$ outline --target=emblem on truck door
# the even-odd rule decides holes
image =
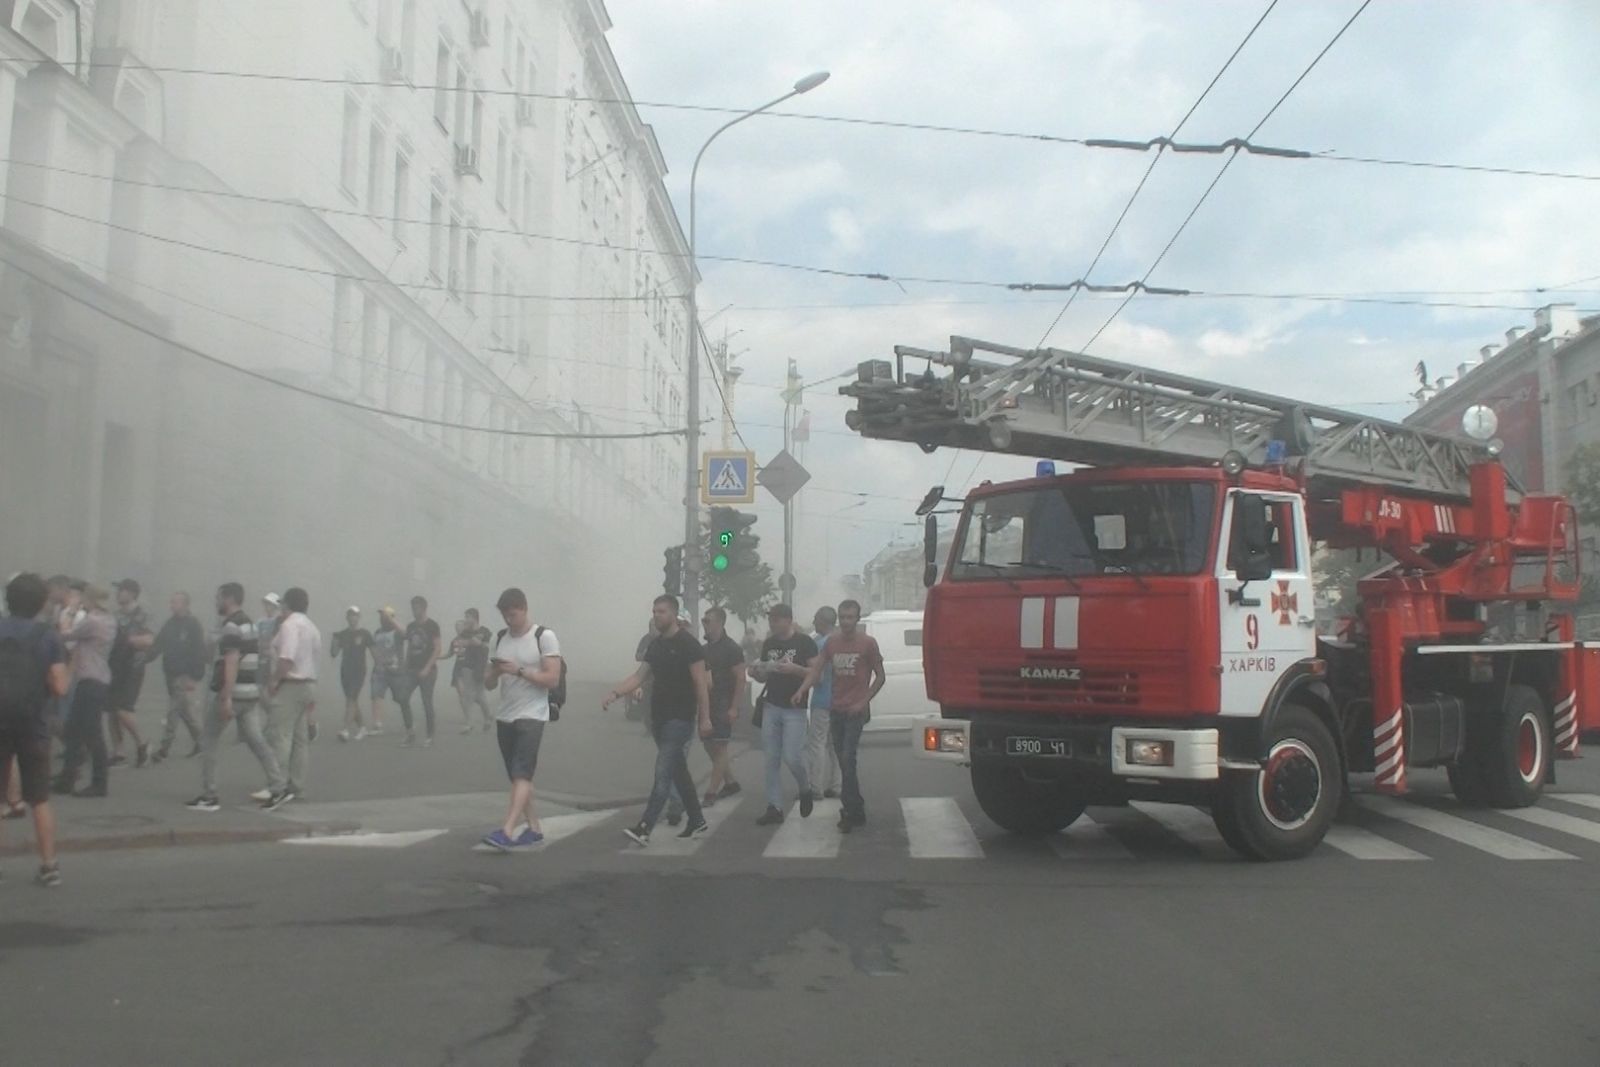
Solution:
[[[1298,595],[1289,591],[1290,581],[1281,579],[1277,581],[1278,589],[1271,593],[1270,610],[1278,615],[1278,621],[1280,625],[1289,625],[1292,620],[1292,614],[1298,610]]]
[[[1023,680],[1053,681],[1064,682],[1080,682],[1082,673],[1081,668],[1077,667],[1053,667],[1023,666],[1019,669],[1019,678]]]

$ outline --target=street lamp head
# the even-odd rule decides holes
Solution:
[[[830,73],[826,71],[817,71],[801,79],[794,84],[794,93],[803,94],[821,85],[829,79]]]

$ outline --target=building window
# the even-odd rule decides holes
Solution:
[[[492,337],[499,340],[502,336],[502,318],[504,313],[503,272],[500,262],[496,258],[491,265],[491,286],[489,331]]]
[[[533,201],[532,178],[530,171],[522,170],[522,197],[520,224],[524,231],[530,230],[531,224]]]
[[[478,239],[475,235],[469,235],[466,240],[465,251],[465,271],[463,296],[468,310],[476,310]]]
[[[331,327],[332,368],[334,377],[341,382],[351,383],[354,377],[352,373],[353,344],[359,313],[356,307],[354,284],[348,279],[340,278],[335,280],[333,313]]]
[[[484,98],[482,92],[474,92],[472,100],[472,114],[471,143],[481,160],[483,146],[484,104]]]
[[[448,132],[449,110],[449,88],[451,65],[450,49],[446,42],[441,41],[438,47],[436,57],[434,101],[434,118],[441,128]]]
[[[394,167],[392,224],[394,238],[397,243],[404,243],[406,217],[409,207],[409,175],[410,161],[402,150],[396,153]]]
[[[344,99],[340,174],[342,188],[353,200],[357,195],[357,176],[359,164],[359,131],[361,120],[361,104],[354,96],[346,95]]]
[[[409,77],[414,59],[417,15],[416,10],[416,0],[403,0],[401,18],[399,47],[402,54],[402,63],[405,74]]]
[[[378,373],[380,368],[378,360],[378,339],[380,310],[377,300],[370,294],[366,294],[363,303],[361,357],[359,372],[360,392],[365,397],[376,400],[378,391]]]
[[[444,205],[439,193],[435,191],[430,195],[430,209],[429,262],[430,272],[435,280],[445,280],[444,248],[445,230]]]
[[[451,293],[459,298],[461,283],[462,249],[462,237],[460,221],[457,217],[452,216],[449,227],[449,244],[448,287]]]
[[[386,157],[385,137],[381,128],[374,123],[370,135],[368,159],[367,211],[376,217],[382,210],[384,178],[384,161]]]
[[[392,410],[399,410],[404,395],[402,379],[406,371],[403,361],[405,334],[404,326],[395,318],[391,316],[387,345],[386,406]]]
[[[495,198],[498,205],[504,208],[506,203],[506,190],[508,155],[508,137],[506,129],[502,128],[498,132],[497,141],[495,179]]]
[[[465,66],[458,64],[455,69],[455,122],[456,138],[458,143],[469,143],[470,131],[467,124],[469,100],[467,72]]]

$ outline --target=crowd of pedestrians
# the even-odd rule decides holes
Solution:
[[[24,573],[6,587],[6,617],[0,621],[0,782],[4,782],[5,819],[34,815],[44,884],[58,884],[49,794],[106,798],[111,768],[125,762],[124,739],[132,741],[136,768],[172,760],[180,726],[189,738],[188,758],[199,757],[200,793],[186,806],[200,812],[220,811],[218,755],[230,723],[259,766],[265,785],[250,796],[269,812],[306,795],[316,723],[318,664],[324,648],[337,667],[344,702],[339,741],[353,744],[382,733],[385,699],[398,705],[406,746],[432,746],[438,725],[434,700],[440,662],[448,659],[465,734],[494,729],[510,790],[505,822],[484,836],[481,844],[503,851],[531,848],[543,841],[532,785],[546,724],[560,717],[567,672],[556,633],[533,622],[524,592],[508,587],[495,604],[506,626],[495,635],[471,608],[456,622],[448,645],[423,596],[410,599],[411,621],[402,628],[392,607],[380,607],[375,631],[363,627],[361,607],[352,604],[328,645],[309,616],[310,596],[301,586],[262,596],[259,616],[251,617],[243,585],[228,581],[215,590],[215,626],[203,625],[185,592],[172,595],[169,618],[153,633],[135,579],[105,588],[59,575],[47,580]],[[643,697],[657,752],[649,799],[627,836],[645,847],[662,817],[686,839],[708,832],[705,810],[741,791],[728,751],[736,721],[747,706],[764,748],[766,805],[756,823],[776,827],[787,818],[785,770],[793,780],[799,816],[810,817],[818,797],[841,798],[838,829],[847,834],[866,822],[856,754],[872,700],[886,681],[877,642],[860,628],[861,605],[851,600],[815,612],[811,634],[800,630],[787,603],[770,607],[766,640],[737,642],[727,632],[727,612],[713,605],[700,619],[704,639],[697,638],[674,595],[657,596],[634,672],[606,695],[603,708],[628,695]],[[161,661],[167,708],[153,752],[133,716],[149,664]],[[703,795],[689,770],[689,748],[698,737],[712,765]],[[50,777],[52,744],[60,742],[60,770]],[[762,690],[747,702],[753,680]]]

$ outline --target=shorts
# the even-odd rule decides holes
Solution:
[[[711,732],[704,740],[708,747],[713,744],[727,742],[732,738],[733,719],[728,710],[720,713],[714,712],[710,715],[712,728]]]
[[[346,699],[351,701],[355,700],[360,696],[363,685],[363,679],[360,675],[353,676],[341,674],[341,684]]]
[[[376,700],[382,700],[387,695],[393,695],[395,688],[390,677],[390,671],[385,668],[374,668],[371,677],[371,699]]]
[[[496,724],[498,741],[508,777],[512,780],[532,780],[535,773],[545,722],[531,719],[520,719],[510,722],[500,721]]]
[[[16,759],[20,772],[22,800],[30,806],[45,804],[49,801],[50,737],[46,722],[42,719],[35,722],[0,726],[0,796],[8,786],[12,758]]]
[[[124,672],[114,672],[109,691],[107,712],[127,710],[131,711],[135,708],[143,685],[145,672],[142,668]]]

